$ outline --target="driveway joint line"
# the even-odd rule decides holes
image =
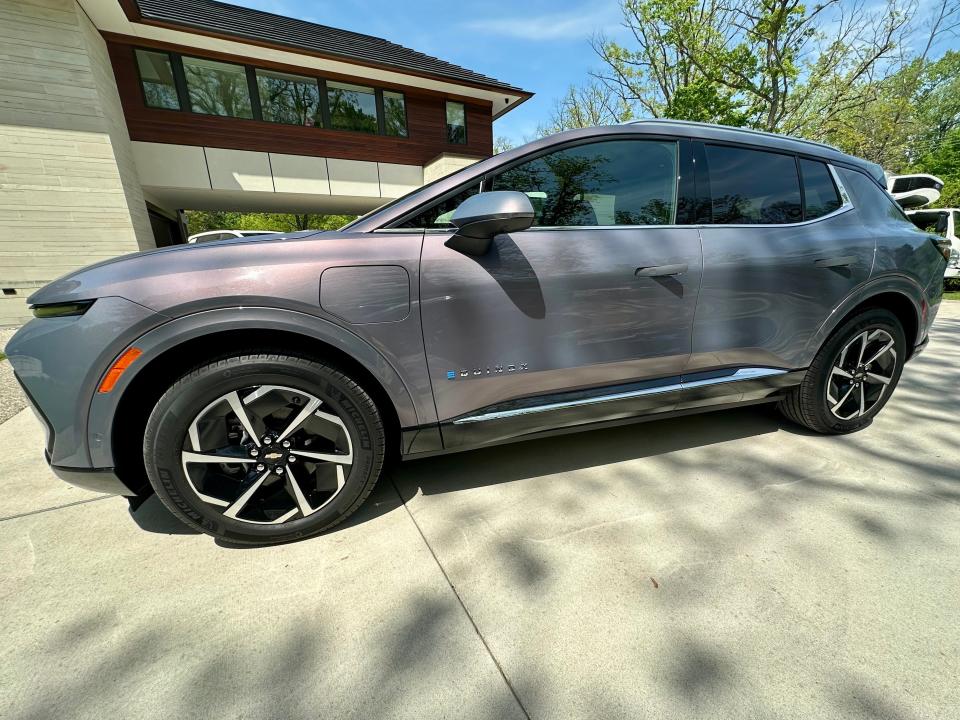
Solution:
[[[517,692],[478,626],[464,602],[422,529],[412,513],[391,475],[390,482],[411,521],[419,534],[472,627],[498,671],[502,679],[510,691],[523,715],[527,720],[531,720],[531,716],[525,707]]]
[[[0,522],[31,516],[68,508],[109,498],[118,497],[114,494],[106,494],[94,498],[90,498],[52,507],[39,509],[0,518]]]

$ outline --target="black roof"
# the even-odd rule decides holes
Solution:
[[[363,62],[440,78],[528,94],[519,88],[442,60],[376,37],[330,27],[297,19],[211,0],[136,0],[143,19],[247,39],[315,52],[328,56]]]

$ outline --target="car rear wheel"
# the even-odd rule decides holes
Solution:
[[[377,406],[360,384],[336,368],[305,358],[262,353],[220,359],[193,370],[175,382],[159,400],[148,421],[144,439],[144,456],[148,477],[160,499],[178,518],[200,531],[231,542],[257,544],[283,542],[313,535],[336,525],[351,515],[371,492],[382,470],[385,451],[385,431]]]
[[[791,389],[777,407],[788,419],[818,432],[830,434],[850,433],[869,425],[889,399],[900,378],[906,356],[906,340],[902,326],[896,316],[887,310],[877,308],[867,310],[848,320],[820,349],[800,386]]]

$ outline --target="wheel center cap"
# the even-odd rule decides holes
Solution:
[[[262,456],[265,461],[272,463],[276,463],[283,460],[285,458],[285,454],[282,452],[275,451],[271,451],[266,453]]]

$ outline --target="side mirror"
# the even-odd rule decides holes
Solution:
[[[472,256],[483,256],[489,249],[493,238],[497,235],[525,230],[532,225],[534,218],[534,210],[528,197],[524,193],[513,191],[495,191],[481,193],[470,197],[459,205],[449,219],[456,229],[456,233],[444,244],[453,249]]]

